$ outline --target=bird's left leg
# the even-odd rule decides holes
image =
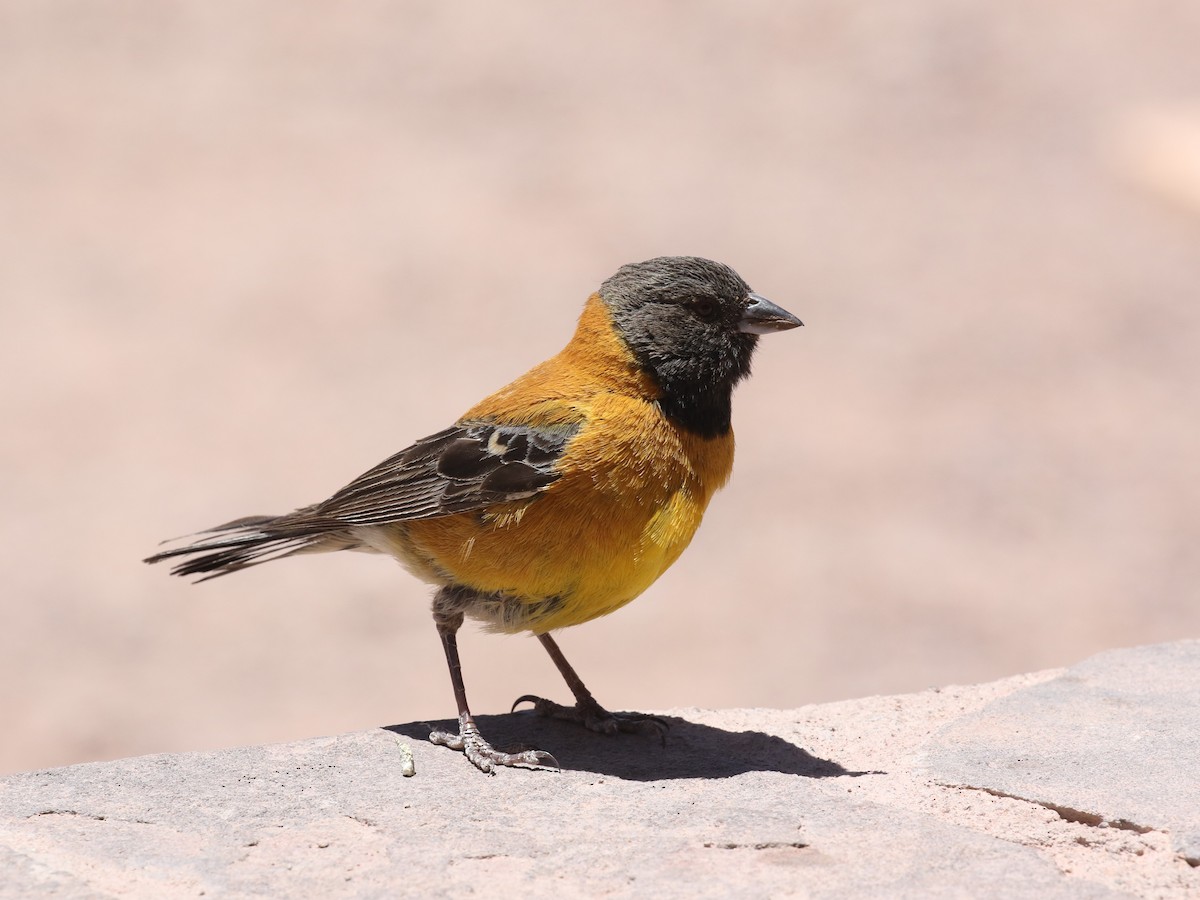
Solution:
[[[529,750],[511,753],[496,750],[482,735],[468,707],[455,635],[463,622],[463,613],[453,607],[452,589],[443,588],[434,600],[434,620],[444,648],[458,711],[459,734],[433,730],[429,736],[430,742],[464,752],[469,761],[486,774],[493,774],[496,766],[559,767],[552,754],[539,750]]]
[[[552,637],[548,633],[537,636],[560,672],[576,699],[576,705],[569,707],[532,695],[525,695],[514,701],[513,708],[524,702],[530,702],[538,715],[580,723],[590,730],[606,734],[637,732],[655,732],[664,743],[668,725],[663,719],[653,716],[627,712],[613,713],[606,710],[598,703],[569,663]]]

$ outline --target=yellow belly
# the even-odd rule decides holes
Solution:
[[[580,623],[615,610],[643,592],[678,558],[693,537],[713,493],[727,480],[732,463],[733,435],[706,440],[679,431],[662,416],[655,404],[632,398],[606,394],[588,405],[589,424],[572,443],[560,464],[562,475],[546,492],[530,500],[497,506],[484,511],[387,526],[389,550],[419,576],[433,582],[459,584],[503,598],[468,611],[498,630],[543,632]]]

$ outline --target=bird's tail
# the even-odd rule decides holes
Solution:
[[[150,564],[170,559],[177,560],[170,572],[177,576],[203,575],[198,581],[203,581],[276,559],[299,553],[323,550],[348,549],[357,543],[345,532],[344,524],[313,516],[311,510],[299,510],[282,516],[254,516],[241,518],[203,531],[164,543],[192,539],[188,543],[158,552],[143,561]]]

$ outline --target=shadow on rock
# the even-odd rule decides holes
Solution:
[[[496,748],[510,751],[538,748],[553,754],[564,770],[583,771],[637,781],[700,778],[724,778],[755,771],[771,771],[810,778],[849,777],[883,773],[851,771],[835,762],[820,758],[779,737],[756,731],[733,732],[675,717],[661,717],[669,726],[664,747],[655,734],[623,734],[611,736],[590,732],[578,725],[518,712],[513,714],[475,717],[480,729]],[[420,741],[427,740],[430,729],[457,731],[457,720],[389,725],[386,730]]]

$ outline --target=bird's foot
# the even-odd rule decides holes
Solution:
[[[650,715],[626,712],[611,713],[603,708],[593,699],[578,702],[572,706],[565,706],[546,699],[531,695],[523,695],[514,702],[512,709],[525,702],[532,703],[534,712],[541,716],[577,723],[592,731],[603,734],[632,733],[655,734],[665,746],[669,724],[661,718]]]
[[[539,750],[529,750],[513,753],[498,751],[483,737],[473,719],[468,715],[463,715],[459,717],[460,732],[456,734],[440,731],[432,731],[429,736],[429,742],[463,752],[469,761],[485,774],[494,774],[496,766],[543,768],[560,769],[554,757],[547,752]]]

